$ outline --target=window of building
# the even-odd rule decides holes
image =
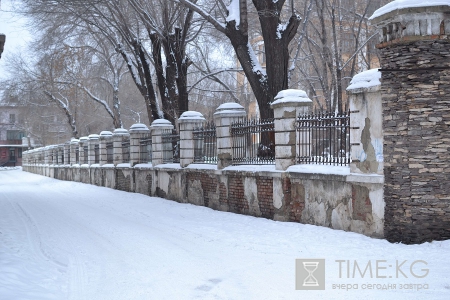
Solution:
[[[20,140],[25,136],[24,132],[17,130],[7,130],[7,140],[11,140],[9,141],[16,140]]]
[[[15,123],[15,114],[10,114],[9,117],[9,122],[13,124]]]
[[[22,148],[18,148],[18,158],[22,158],[22,151],[23,149]]]

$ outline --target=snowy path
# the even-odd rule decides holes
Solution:
[[[449,267],[450,241],[409,246],[368,238],[361,235],[301,224],[285,223],[214,211],[207,208],[77,183],[60,181],[20,171],[0,171],[0,299],[301,299],[337,299],[364,297],[368,299],[450,299],[450,282]],[[337,260],[356,260],[363,266],[369,261],[385,260],[389,262],[422,260],[428,263],[417,268],[427,267],[431,272],[423,278],[393,278],[339,278]],[[326,291],[295,291],[295,262],[296,258],[326,258]],[[426,283],[430,289],[420,291],[399,289],[389,291],[360,289],[363,283],[385,284]],[[359,284],[359,291],[333,290],[332,284]],[[389,275],[389,270],[380,270]]]

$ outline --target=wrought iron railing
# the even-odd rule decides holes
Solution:
[[[80,163],[79,156],[79,148],[77,147],[75,151],[75,163],[78,164]]]
[[[95,144],[94,147],[94,162],[95,164],[99,164],[100,158],[100,148],[98,144]]]
[[[214,123],[208,123],[202,126],[194,128],[193,132],[194,148],[194,162],[198,163],[213,164],[217,164],[218,159],[217,156],[217,146],[216,127]]]
[[[179,163],[180,161],[180,137],[176,130],[177,129],[168,129],[163,131],[162,136],[163,163]]]
[[[88,153],[89,152],[88,150],[88,146],[86,145],[84,146],[83,147],[83,162],[84,164],[88,164],[88,155],[89,157]]]
[[[106,152],[107,164],[113,164],[114,160],[114,153],[113,146],[113,142],[107,142],[106,145]]]
[[[122,155],[123,163],[129,163],[130,161],[130,140],[125,140],[123,141],[122,142]]]
[[[233,151],[232,160],[234,165],[245,164],[275,164],[275,150],[274,127],[274,119],[252,119],[250,120],[243,120],[232,123],[230,132],[232,139],[232,153]]]
[[[296,125],[297,137],[297,164],[304,164],[343,165],[350,165],[350,115],[348,111],[343,113],[323,113],[304,115],[300,115],[297,119]]]
[[[140,155],[139,162],[142,163],[148,163],[152,162],[152,138],[150,134],[149,134],[144,137],[140,139]]]

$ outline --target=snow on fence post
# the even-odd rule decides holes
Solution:
[[[246,112],[243,106],[237,103],[229,102],[231,103],[225,103],[219,106],[214,114],[214,121],[216,126],[217,144],[217,151],[218,161],[217,168],[222,169],[228,166],[232,165],[232,140],[230,130],[231,123],[236,121],[241,120],[247,116]]]
[[[79,147],[79,140],[74,138],[70,140],[70,164],[73,165],[80,163],[77,160],[77,155],[76,155],[78,147]]]
[[[99,160],[100,166],[107,164],[107,143],[110,142],[111,142],[113,133],[109,131],[103,131],[101,133],[100,131],[99,142],[100,159]]]
[[[180,131],[180,166],[185,167],[194,162],[194,142],[193,131],[195,127],[202,126],[206,120],[201,113],[194,111],[185,111],[178,120]]]
[[[153,166],[155,166],[163,163],[163,149],[162,136],[163,132],[169,130],[173,130],[174,126],[168,120],[164,119],[158,119],[153,121],[150,128],[152,136],[152,162]]]
[[[95,151],[96,146],[99,147],[99,135],[95,134],[92,134],[87,137],[89,138],[88,145],[88,164],[91,165],[97,163],[100,163],[97,161],[96,163]]]
[[[312,104],[312,100],[309,99],[306,93],[302,90],[288,89],[279,92],[271,104],[271,107],[274,111],[275,144],[275,166],[277,170],[286,170],[288,167],[296,164],[297,149],[296,145],[297,141],[295,124],[298,116],[306,114],[310,112]],[[306,135],[300,135],[308,140],[299,140],[298,143],[303,147],[307,147],[307,144],[310,142]]]
[[[81,165],[86,163],[88,157],[85,157],[85,154],[84,147],[89,145],[88,144],[89,138],[86,136],[79,138],[79,164]]]
[[[372,69],[355,75],[351,81],[347,89],[349,96],[349,103],[351,116],[350,121],[350,136],[351,158],[350,169],[352,173],[369,173],[383,175],[383,153],[382,108],[380,86],[381,73],[376,69]]]
[[[150,131],[146,125],[140,123],[136,123],[131,126],[129,131],[130,133],[130,166],[132,167],[140,162],[140,143],[141,139],[147,136]]]

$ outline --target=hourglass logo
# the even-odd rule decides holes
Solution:
[[[296,290],[325,290],[325,259],[296,259]]]

